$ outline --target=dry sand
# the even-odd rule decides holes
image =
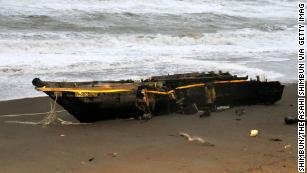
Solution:
[[[175,115],[155,117],[151,120],[146,122],[135,120],[114,120],[104,121],[89,125],[53,125],[46,127],[35,125],[9,124],[4,121],[38,121],[42,119],[42,115],[16,117],[0,117],[0,173],[27,173],[42,172],[46,173],[63,172],[69,173],[74,172],[99,173],[103,172],[114,173],[139,173],[202,172],[214,173],[219,172],[226,172],[241,173],[250,172],[254,173],[261,172],[278,173],[283,172],[287,173],[296,172],[297,130],[296,125],[284,125],[284,116],[296,116],[296,85],[287,85],[282,101],[270,106],[256,105],[229,109],[225,111],[213,113],[210,117],[201,118],[197,115]],[[37,98],[0,102],[0,115],[9,114],[44,112],[49,110],[49,98]],[[201,137],[216,146],[210,146],[194,142],[190,142],[183,137],[179,136],[179,132],[185,132],[189,134]],[[250,129],[258,129],[260,134],[256,137],[249,137]],[[68,113],[61,113],[60,117],[66,120],[75,121]],[[235,110],[245,108],[246,112],[242,117],[235,114]],[[282,141],[275,141],[271,139],[279,139]]]

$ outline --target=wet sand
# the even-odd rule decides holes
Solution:
[[[296,125],[284,125],[284,116],[296,116],[296,85],[287,85],[282,100],[274,105],[270,106],[259,105],[234,108],[214,113],[209,117],[201,118],[197,115],[174,115],[155,117],[147,122],[136,120],[110,120],[88,125],[64,125],[56,124],[48,126],[7,123],[5,121],[40,121],[44,115],[12,117],[0,117],[0,173],[25,173],[42,172],[46,173],[63,172],[69,173],[74,172],[99,173],[103,172],[116,173],[142,173],[197,172],[219,173],[224,172],[242,173],[249,172],[255,173],[262,172],[276,173],[282,172],[289,173],[296,172],[297,130]],[[49,101],[47,97],[0,102],[0,115],[26,113],[45,112],[49,110]],[[179,136],[179,132],[185,132],[193,136],[198,136],[215,145],[213,146],[204,145],[196,142],[189,142],[186,138]],[[58,114],[63,119],[76,122],[71,116],[64,112]],[[260,134],[256,137],[249,137],[250,129],[258,129]],[[235,114],[236,109],[245,109],[246,113],[240,116]]]

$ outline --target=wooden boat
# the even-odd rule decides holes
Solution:
[[[33,84],[38,91],[44,92],[53,99],[81,122],[92,122],[106,119],[136,117],[141,117],[145,115],[157,115],[166,114],[174,112],[187,113],[191,106],[198,110],[214,111],[221,106],[231,106],[257,104],[272,104],[281,99],[284,87],[280,82],[276,81],[267,82],[269,81],[252,80],[248,80],[248,76],[242,77],[221,72],[217,73],[210,72],[208,73],[190,73],[160,76],[154,76],[144,80],[136,81],[131,80],[111,81],[73,82],[54,82],[42,81],[37,78],[33,79]]]

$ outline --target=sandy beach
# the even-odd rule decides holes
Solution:
[[[123,119],[103,121],[86,125],[68,125],[54,124],[47,126],[10,123],[6,121],[28,121],[39,122],[45,115],[33,115],[13,117],[1,116],[8,114],[19,114],[43,112],[49,111],[49,98],[45,97],[16,100],[0,102],[0,173],[25,173],[42,172],[46,173],[63,172],[99,173],[103,172],[116,173],[128,172],[133,173],[164,173],[175,172],[190,173],[194,172],[223,173],[243,173],[247,172],[256,173],[261,172],[278,173],[282,172],[289,173],[296,173],[297,133],[297,125],[284,125],[284,116],[296,116],[296,85],[288,84],[285,89],[283,99],[274,105],[268,106],[261,105],[238,107],[219,112],[212,113],[210,117],[201,118],[197,115],[172,115],[155,117],[148,121],[131,120]],[[207,145],[196,142],[190,142],[178,133],[184,132],[192,136],[198,136],[215,146]],[[73,117],[65,112],[61,112],[58,116],[68,121],[77,122]],[[249,134],[253,128],[259,130],[259,135],[251,138]],[[245,114],[238,116],[235,112],[240,109],[245,109]]]

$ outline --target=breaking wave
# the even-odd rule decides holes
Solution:
[[[27,14],[36,15],[38,14],[58,16],[64,13],[68,13],[74,15],[81,12],[92,13],[100,12],[111,13],[138,13],[136,14],[151,13],[178,14],[187,13],[206,13],[210,12],[213,13],[226,14],[234,16],[238,16],[259,17],[263,18],[268,17],[288,17],[296,14],[295,6],[297,5],[295,1],[279,0],[260,0],[256,1],[252,0],[239,1],[233,0],[227,1],[217,0],[219,1],[200,0],[170,0],[166,1],[162,0],[98,0],[55,0],[51,1],[45,0],[11,0],[4,2],[0,2],[2,6],[0,13],[11,15],[14,14]]]
[[[286,82],[295,80],[296,73],[294,60],[296,56],[296,1],[286,0],[232,0],[228,1],[224,0],[213,1],[203,0],[170,0],[166,1],[158,0],[63,0],[16,0],[0,1],[0,98],[3,100],[41,95],[31,87],[31,80],[35,77],[39,77],[45,80],[68,80],[73,81],[121,79],[129,78],[138,79],[153,75],[189,72],[196,71],[213,71],[222,70],[241,75],[248,75],[252,78],[256,75],[265,75],[268,79]]]

